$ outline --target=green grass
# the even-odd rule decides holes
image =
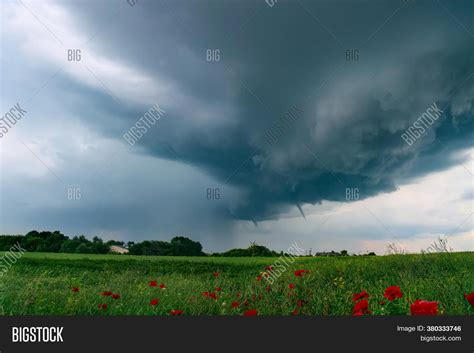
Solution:
[[[7,315],[167,315],[171,309],[181,309],[188,315],[241,315],[245,310],[257,308],[259,315],[289,315],[297,307],[297,300],[304,300],[304,304],[299,310],[300,314],[317,315],[352,315],[352,294],[364,290],[370,293],[369,307],[374,315],[388,315],[409,314],[409,304],[417,299],[438,301],[440,313],[446,315],[470,315],[473,310],[462,294],[474,291],[474,253],[433,254],[427,255],[399,255],[378,257],[300,258],[266,290],[268,283],[264,280],[256,280],[266,265],[271,265],[277,258],[209,258],[163,257],[27,253],[0,278],[0,309]],[[390,285],[399,285],[404,297],[382,305],[384,289]],[[222,287],[217,300],[203,297],[201,292],[214,291],[214,287]],[[102,290],[121,294],[121,298],[116,300],[101,296]],[[308,269],[310,273],[300,278],[294,276],[294,269]],[[167,288],[149,287],[151,279],[166,284]],[[102,311],[97,308],[100,303],[108,303],[108,310]],[[161,300],[155,307],[148,304],[153,297]],[[237,308],[231,308],[232,301],[238,301],[241,305]],[[288,288],[288,283],[296,283],[296,288],[292,290]],[[80,291],[74,294],[70,287],[79,287]],[[214,278],[213,271],[219,271],[220,277]],[[249,305],[242,305],[246,299]]]

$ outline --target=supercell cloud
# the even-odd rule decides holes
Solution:
[[[389,2],[376,5],[341,3],[330,5],[324,2],[282,2],[271,8],[252,2],[227,1],[226,4],[214,2],[194,2],[185,6],[183,2],[147,3],[137,10],[157,14],[129,24],[130,32],[141,39],[126,47],[122,38],[117,38],[111,49],[141,63],[155,82],[170,82],[154,99],[170,111],[160,125],[139,142],[148,154],[159,157],[178,160],[195,166],[239,190],[239,196],[228,209],[229,217],[257,221],[277,218],[287,208],[308,203],[345,200],[345,188],[358,187],[362,198],[393,191],[413,177],[448,168],[458,162],[454,157],[456,151],[472,146],[474,79],[474,46],[470,34],[454,24],[436,4],[425,2],[403,6]],[[411,146],[400,137],[433,103],[443,110],[442,116]],[[219,61],[207,61],[206,51],[219,49]],[[452,10],[461,15],[470,5],[458,1]],[[358,60],[346,61],[347,50],[357,50]],[[293,119],[284,116],[295,105],[300,112]],[[354,16],[341,15],[341,9],[354,12]],[[273,136],[272,143],[268,142],[268,133]],[[322,24],[312,16],[323,19]]]

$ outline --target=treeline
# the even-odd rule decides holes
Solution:
[[[16,244],[29,252],[79,253],[88,254],[105,254],[110,252],[110,247],[114,245],[126,248],[130,254],[137,255],[187,256],[200,256],[205,255],[202,251],[202,245],[185,237],[175,237],[170,242],[160,241],[145,241],[137,243],[131,242],[125,243],[121,241],[112,240],[105,242],[100,238],[96,236],[89,240],[83,235],[70,238],[58,231],[32,231],[24,235],[6,235],[0,236],[0,251],[7,251]]]
[[[212,256],[229,257],[254,257],[252,256],[259,257],[275,257],[284,253],[278,253],[274,251],[267,248],[267,247],[255,244],[253,244],[246,249],[232,249],[222,253],[213,253]]]
[[[136,255],[144,255],[167,256],[203,256],[207,255],[202,250],[202,245],[198,242],[192,240],[188,238],[179,236],[180,237],[174,237],[170,242],[162,241],[145,241],[137,243],[131,242],[127,243],[129,254]]]
[[[169,242],[165,241],[147,240],[136,243],[132,241],[126,243],[122,241],[109,240],[105,242],[100,238],[96,236],[89,240],[83,235],[70,238],[58,231],[43,231],[39,232],[34,230],[24,235],[0,235],[0,251],[8,251],[17,244],[23,249],[29,252],[79,253],[82,254],[105,254],[111,252],[111,246],[116,245],[128,250],[128,254],[135,255],[164,256],[205,256],[228,257],[274,257],[282,255],[283,252],[278,253],[264,246],[253,243],[246,249],[233,249],[220,253],[205,254],[202,250],[202,245],[198,242],[185,237],[179,236],[172,238]],[[316,253],[315,256],[348,256],[346,249],[339,252]],[[367,255],[375,255],[375,253],[370,253]],[[311,256],[310,252],[307,256]]]
[[[39,232],[34,230],[24,235],[6,235],[0,236],[0,251],[7,251],[16,244],[20,244],[20,247],[30,252],[80,253],[101,254],[108,253],[111,245],[116,245],[118,242],[113,241],[105,242],[98,237],[94,237],[92,241],[87,239],[84,235],[76,236],[71,239],[58,231],[51,232],[49,231],[43,231]]]
[[[70,238],[58,231],[43,231],[39,232],[35,230],[23,235],[4,235],[0,236],[0,251],[8,251],[17,244],[23,249],[29,252],[79,253],[86,254],[103,254],[110,253],[110,247],[114,245],[127,249],[129,254],[134,255],[175,256],[208,256],[202,250],[202,245],[198,242],[182,236],[175,237],[169,241],[153,241],[147,240],[140,242],[126,242],[112,240],[105,242],[100,238],[96,236],[89,240],[83,235]],[[223,253],[215,253],[210,256],[253,256],[266,257],[275,256],[278,254],[263,246],[252,244],[248,249],[233,249]]]

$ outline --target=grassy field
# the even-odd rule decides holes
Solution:
[[[271,265],[277,258],[197,258],[28,253],[18,260],[0,280],[0,310],[6,315],[170,315],[170,310],[182,310],[184,315],[241,315],[248,310],[256,310],[259,315],[352,315],[354,305],[353,294],[366,290],[369,294],[368,302],[370,313],[374,315],[405,315],[410,313],[410,304],[419,299],[439,302],[439,314],[450,315],[458,314],[465,315],[473,314],[474,310],[464,297],[464,293],[474,292],[474,253],[463,253],[419,255],[398,255],[377,257],[299,258],[270,286],[263,276],[258,280],[267,265]],[[383,297],[385,288],[392,285],[399,286],[404,297],[390,301]],[[294,271],[299,269],[310,270],[302,276],[295,276]],[[120,298],[101,295],[105,291],[119,294]],[[156,281],[158,286],[150,286],[150,281]],[[152,299],[158,299],[156,305],[151,305]],[[99,304],[107,304],[107,308],[99,308]],[[162,282],[167,288],[159,288]]]

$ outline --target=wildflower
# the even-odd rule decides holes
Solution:
[[[469,293],[471,294],[464,294],[464,296],[466,299],[470,304],[470,305],[474,307],[474,292]]]
[[[158,285],[159,284],[155,281],[150,281],[149,284],[150,287],[157,287]]]
[[[411,315],[437,315],[438,311],[438,302],[434,301],[431,302],[422,300],[416,300],[410,307]]]
[[[258,313],[256,309],[251,309],[253,310],[248,310],[243,313],[243,316],[254,316],[258,315]]]
[[[181,310],[171,310],[170,313],[170,315],[175,316],[182,315],[183,313],[183,311]]]
[[[71,288],[72,292],[79,292],[79,288],[77,287],[73,287]]]
[[[295,271],[294,270],[294,275],[297,277],[302,277],[304,274],[309,273],[309,270],[300,269]]]
[[[357,301],[361,299],[365,299],[369,298],[369,294],[364,290],[359,293],[354,293],[353,296],[352,300],[356,302]]]
[[[371,312],[372,311],[368,310],[368,302],[366,299],[362,299],[355,304],[353,310],[353,316],[361,316],[367,314],[371,314]]]
[[[159,303],[159,299],[155,298],[156,299],[152,299],[150,302],[150,305],[154,306],[158,304]]]
[[[110,296],[114,299],[119,299],[121,297],[120,294],[113,294]]]
[[[107,304],[98,304],[98,309],[101,310],[106,310],[108,306]]]
[[[384,297],[386,298],[390,301],[392,301],[397,298],[402,298],[403,295],[401,291],[399,286],[390,286],[385,289]]]

